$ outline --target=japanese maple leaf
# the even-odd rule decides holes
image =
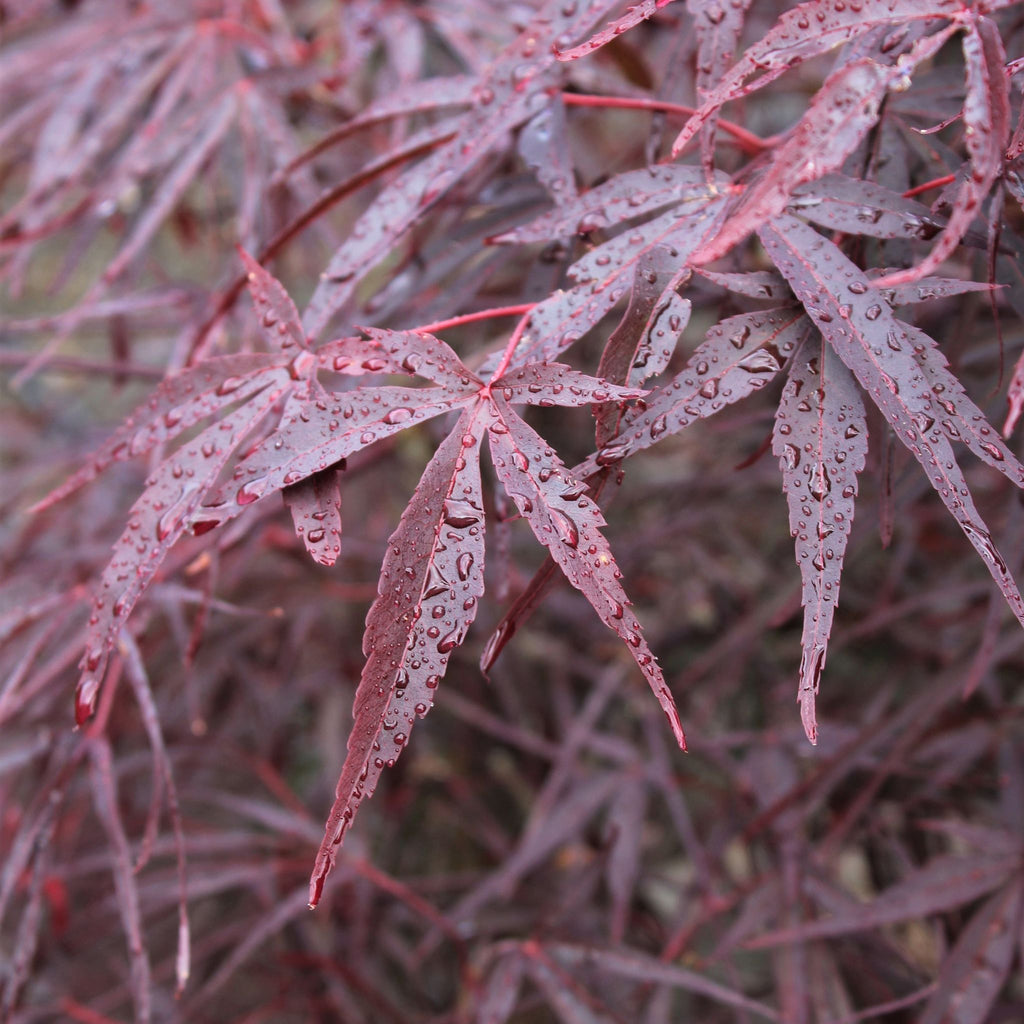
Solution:
[[[383,767],[397,758],[417,717],[426,713],[452,652],[462,643],[483,592],[484,518],[479,459],[485,435],[499,481],[562,572],[624,641],[666,713],[680,746],[686,746],[674,700],[633,613],[607,540],[601,510],[544,440],[511,409],[517,404],[586,406],[628,402],[647,393],[590,376],[559,363],[514,358],[530,317],[524,318],[487,383],[466,367],[446,342],[425,332],[365,329],[366,337],[341,338],[312,350],[304,337],[296,309],[281,284],[243,253],[264,336],[276,352],[224,357],[183,372],[165,382],[78,474],[38,505],[52,504],[117,460],[150,450],[215,413],[226,414],[168,456],[147,482],[98,586],[77,693],[76,716],[80,723],[92,713],[112,647],[132,608],[155,576],[171,545],[190,526],[197,533],[230,519],[261,498],[281,491],[312,557],[329,566],[336,559],[341,533],[337,466],[350,455],[428,418],[457,412],[456,423],[431,460],[387,548],[376,600],[369,611],[364,639],[365,667],[356,695],[354,728],[311,884],[310,902],[314,905],[359,803],[372,792]],[[427,388],[377,384],[330,392],[316,379],[318,369],[344,374],[402,374],[430,380]],[[263,439],[239,460],[227,482],[218,482],[239,445],[273,412],[277,419]]]

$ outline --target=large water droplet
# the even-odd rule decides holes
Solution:
[[[551,509],[551,519],[561,541],[570,548],[577,548],[579,541],[579,531],[575,522],[565,513],[557,509]]]

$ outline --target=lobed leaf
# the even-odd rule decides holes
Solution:
[[[595,288],[587,283],[567,290],[558,289],[531,310],[513,359],[513,366],[533,361],[544,362],[557,359],[562,353],[591,330],[622,299],[622,290],[618,288]],[[480,373],[494,372],[501,355],[496,354],[484,362]]]
[[[815,701],[839,595],[842,567],[854,512],[858,474],[863,468],[867,451],[867,426],[862,401],[849,371],[819,335],[804,345],[790,363],[789,378],[777,410],[773,438],[773,452],[779,460],[789,511],[790,527],[796,541],[796,557],[801,572],[804,615],[799,690],[801,717],[808,739],[815,744],[817,736]]]
[[[624,273],[633,269],[639,260],[656,248],[665,248],[674,253],[680,264],[684,263],[710,233],[714,231],[725,211],[725,196],[714,186],[710,186],[698,197],[688,200],[654,219],[630,229],[596,247],[574,263],[567,271],[571,279],[578,282],[595,282],[595,286],[625,294]]]
[[[941,427],[952,440],[961,442],[977,457],[1002,473],[1017,487],[1024,487],[1024,466],[1003,442],[995,428],[990,425],[982,412],[969,397],[960,381],[949,369],[947,360],[935,341],[922,330],[913,325],[896,320],[912,343],[915,358],[930,386]]]
[[[459,357],[448,344],[428,333],[416,331],[395,331],[360,327],[363,332],[390,357],[390,365],[399,367],[401,372],[420,376],[453,390],[462,390],[482,383],[477,376],[469,371]]]
[[[821,226],[848,234],[883,238],[931,239],[942,230],[943,221],[932,214],[928,207],[878,184],[835,173],[827,175],[810,187],[804,185],[794,190],[788,204],[790,211]]]
[[[674,700],[636,619],[629,610],[630,602],[620,583],[620,573],[600,528],[606,524],[599,507],[585,494],[585,486],[571,477],[557,456],[529,426],[509,410],[501,398],[493,394],[495,417],[489,432],[491,453],[499,479],[542,545],[546,547],[565,576],[589,601],[601,619],[626,642],[627,648],[639,666],[669,720],[678,744],[685,749],[685,740]]]
[[[788,294],[788,286],[783,278],[774,271],[754,271],[735,273],[715,272],[703,267],[694,267],[694,272],[701,277],[733,293],[757,299],[775,299]]]
[[[899,437],[921,464],[930,482],[983,560],[1017,618],[1024,624],[1024,600],[985,523],[975,507],[948,438],[940,424],[944,410],[937,405],[931,386],[916,358],[910,337],[871,287],[871,281],[831,242],[793,217],[783,216],[760,230],[761,241],[819,329],[866,390]]]
[[[388,543],[376,599],[367,616],[363,647],[367,659],[355,698],[354,721],[343,766],[310,883],[309,905],[316,906],[345,834],[362,800],[371,795],[385,766],[393,764],[403,749],[415,720],[428,712],[452,651],[462,643],[484,590],[484,517],[479,465],[484,416],[478,406],[464,411],[457,424],[430,461],[400,522]]]

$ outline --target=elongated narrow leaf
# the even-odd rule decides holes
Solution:
[[[211,415],[252,397],[272,385],[283,385],[287,376],[275,366],[281,359],[270,354],[241,354],[210,359],[198,366],[184,370],[166,379],[149,398],[130,415],[115,432],[84,464],[75,474],[35,505],[31,511],[36,512],[52,506],[92,480],[111,464],[144,454]]]
[[[882,891],[870,904],[850,904],[845,911],[828,918],[761,935],[748,941],[747,948],[759,948],[823,937],[849,934],[924,917],[968,904],[1005,884],[1016,873],[1018,854],[978,855],[971,857],[944,856],[935,858],[902,881]]]
[[[683,203],[649,221],[628,230],[594,248],[570,267],[569,276],[576,282],[600,282],[600,288],[618,288],[623,296],[631,280],[624,275],[632,270],[640,259],[656,247],[665,247],[676,252],[680,262],[684,263],[709,235],[715,231],[725,210],[725,196],[714,185],[705,189],[701,195]]]
[[[747,12],[753,0],[733,0],[725,5],[716,0],[687,0],[687,9],[693,20],[697,38],[696,75],[695,83],[698,96],[707,96],[719,84],[733,62],[736,47],[742,32]],[[701,133],[701,147],[702,165],[706,172],[711,169],[713,162],[714,139],[717,116],[712,114],[705,123]]]
[[[970,226],[1002,168],[1003,154],[1009,132],[1009,83],[1004,71],[1006,56],[998,29],[988,18],[978,17],[969,22],[963,41],[963,48],[966,71],[966,93],[963,115],[965,142],[970,160],[970,170],[959,185],[947,223],[928,256],[913,268],[892,274],[880,281],[879,286],[907,283],[932,273],[955,249]]]
[[[617,38],[629,29],[654,16],[658,10],[672,2],[672,0],[640,0],[627,8],[626,12],[615,19],[586,41],[571,48],[558,50],[558,59],[562,61],[573,61],[589,54]]]
[[[314,560],[323,565],[330,566],[334,564],[339,554],[342,529],[340,510],[339,470],[333,467],[316,473],[297,484],[284,488],[283,498],[291,513],[296,534],[303,542],[308,552]]]
[[[208,115],[201,131],[194,136],[194,140],[173,170],[167,175],[146,207],[145,212],[134,225],[128,238],[104,272],[104,281],[108,283],[113,281],[131,264],[157,231],[228,130],[236,113],[236,99],[233,93],[225,96]]]
[[[912,343],[915,358],[931,388],[938,413],[942,414],[940,426],[952,440],[962,442],[977,457],[1002,473],[1018,487],[1024,487],[1024,466],[1003,442],[997,430],[989,424],[983,413],[969,397],[959,379],[950,371],[947,360],[935,341],[922,330],[913,325],[896,320]]]
[[[493,238],[494,242],[519,244],[552,240],[576,233],[583,234],[613,228],[671,205],[705,201],[708,196],[708,182],[699,168],[680,165],[665,165],[642,169],[625,171],[598,185],[576,198],[522,226]],[[723,188],[728,179],[721,178]]]
[[[938,985],[919,1020],[919,1024],[981,1024],[990,1019],[990,1013],[1013,963],[1024,898],[1024,887],[1018,880],[994,895],[974,914],[953,949],[940,968]]]
[[[410,331],[391,331],[372,328],[360,328],[374,342],[400,367],[402,372],[421,376],[439,385],[458,390],[467,388],[474,384],[480,385],[480,380],[466,368],[462,361],[446,342],[427,333]]]
[[[407,742],[414,721],[428,712],[452,651],[462,643],[484,589],[484,518],[479,462],[484,415],[479,406],[466,411],[428,464],[413,497],[387,547],[376,599],[368,614],[363,646],[367,659],[355,698],[354,722],[333,805],[311,879],[309,903],[315,907],[345,833],[363,799],[371,795],[385,766],[394,763]]]
[[[600,529],[606,524],[599,507],[584,494],[585,486],[571,477],[560,460],[539,435],[507,408],[503,400],[494,394],[495,420],[490,429],[490,446],[498,477],[537,538],[548,550],[569,581],[587,598],[603,622],[624,640],[668,718],[680,747],[686,747],[677,709],[661,671],[642,634],[640,624],[630,610],[630,602],[619,580],[620,575],[608,544]]]
[[[589,966],[611,974],[650,984],[664,984],[690,992],[734,1009],[747,1011],[767,1020],[779,1020],[778,1014],[771,1008],[692,970],[667,963],[655,957],[630,950],[604,949],[593,946],[576,946],[565,943],[552,943],[547,946],[548,951],[559,963],[583,967]]]
[[[953,278],[938,278],[930,277],[914,282],[880,290],[882,295],[891,306],[922,303],[938,299],[975,292],[988,292],[997,287],[985,282],[978,282]]]
[[[863,468],[867,450],[867,426],[861,397],[847,368],[815,332],[814,339],[805,343],[790,364],[789,378],[777,411],[772,449],[779,460],[802,581],[803,627],[799,690],[801,717],[808,739],[814,744],[817,736],[815,701],[839,595],[842,566],[854,512],[858,474]]]
[[[566,121],[565,103],[557,96],[522,128],[518,140],[518,151],[524,162],[557,204],[563,204],[574,200],[578,196]]]
[[[307,348],[307,343],[298,312],[286,290],[276,278],[267,271],[242,248],[238,246],[238,251],[244,263],[248,279],[249,290],[255,307],[260,326],[272,349]]]
[[[835,173],[826,176],[811,186],[802,186],[794,190],[788,204],[791,211],[817,224],[843,233],[881,238],[931,239],[942,230],[943,221],[932,214],[928,207],[878,184]]]
[[[739,273],[727,273],[711,271],[704,267],[694,268],[695,273],[713,283],[731,292],[757,299],[777,299],[788,294],[788,287],[784,279],[778,274],[772,271],[754,271]]]
[[[483,984],[483,990],[478,1000],[473,1024],[507,1024],[517,1002],[524,972],[524,961],[518,956],[513,954],[503,958],[492,968]]]
[[[446,388],[367,387],[328,395],[328,399],[317,398],[302,404],[294,417],[248,455],[236,468],[231,482],[222,486],[204,503],[199,517],[218,521],[232,518],[246,506],[269,494],[299,482],[314,473],[322,471],[377,441],[451,410],[456,403],[470,399],[472,394],[454,395]]]
[[[863,59],[842,67],[832,74],[816,94],[807,112],[782,145],[773,151],[771,161],[761,177],[750,185],[718,233],[691,255],[691,262],[697,264],[715,261],[758,227],[784,209],[794,187],[809,182],[841,167],[876,121],[880,105],[893,74],[892,70],[869,59]]]
[[[769,84],[790,68],[884,25],[904,23],[915,19],[955,17],[959,9],[957,0],[809,0],[784,13],[773,28],[746,51],[682,129],[673,146],[673,155],[677,155],[701,128],[726,102],[746,95]]]
[[[624,297],[620,288],[595,288],[587,283],[567,290],[557,290],[531,310],[513,361],[513,366],[535,361],[542,362],[556,359],[572,345],[590,331]],[[483,363],[482,374],[496,369],[501,354],[497,354]]]
[[[931,483],[981,557],[1017,618],[1024,624],[1024,605],[1018,588],[985,523],[976,508],[941,421],[945,410],[938,405],[930,383],[916,360],[911,339],[871,286],[871,282],[834,244],[797,219],[784,215],[759,231],[764,246],[820,330],[871,397],[899,437],[919,461]]]
[[[318,335],[332,315],[349,301],[363,275],[385,256],[415,221],[469,174],[495,147],[505,142],[509,132],[536,115],[549,89],[560,86],[560,72],[552,48],[557,38],[587,31],[612,7],[611,0],[601,0],[592,4],[546,5],[491,66],[489,74],[480,78],[474,94],[475,105],[452,124],[455,137],[388,186],[361,217],[342,246],[334,253],[304,314],[304,324],[309,334]],[[524,64],[524,46],[534,59]]]
[[[489,385],[501,393],[507,402],[514,404],[581,406],[610,401],[618,402],[639,398],[648,393],[641,389],[620,387],[609,382],[574,370],[565,364],[548,362],[544,363],[530,363],[509,372]]]
[[[112,557],[103,573],[93,605],[76,697],[76,719],[80,725],[91,716],[112,646],[136,602],[157,573],[171,546],[189,525],[202,500],[239,445],[278,400],[280,388],[271,388],[221,421],[209,427],[162,462],[128,515],[128,526],[114,546]]]
[[[402,86],[375,100],[356,116],[328,134],[291,161],[280,173],[281,178],[287,176],[322,153],[364,128],[400,117],[414,114],[433,113],[445,108],[467,106],[473,101],[474,77],[466,75],[430,78],[428,89],[420,81]]]
[[[778,308],[730,317],[711,328],[684,368],[673,380],[649,393],[642,405],[628,411],[621,422],[618,435],[582,465],[581,471],[585,476],[654,444],[663,437],[678,432],[697,420],[706,418],[763,387],[782,368],[809,326],[802,312],[791,307]]]

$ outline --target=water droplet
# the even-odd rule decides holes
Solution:
[[[821,501],[831,490],[831,480],[826,466],[822,464],[818,464],[815,468],[811,476],[811,480],[809,489],[810,493],[817,501]]]
[[[289,375],[294,380],[299,380],[305,377],[310,369],[316,364],[316,358],[311,351],[302,351],[295,356],[288,366]]]
[[[444,521],[447,525],[458,529],[462,529],[478,523],[482,517],[482,512],[469,502],[456,499],[448,499],[444,504]]]
[[[390,425],[396,425],[407,421],[412,418],[413,412],[410,408],[400,407],[390,410],[384,417],[384,422]]]
[[[557,509],[551,509],[550,517],[561,541],[568,547],[577,548],[579,541],[579,531],[575,522],[565,513]]]
[[[265,477],[260,477],[256,479],[248,481],[240,487],[236,495],[236,501],[238,505],[244,506],[252,503],[258,500],[262,492],[262,487],[265,481]]]
[[[881,306],[877,304],[874,304],[865,311],[865,318],[870,321],[875,321],[881,316],[882,312]]]
[[[705,382],[700,389],[700,395],[706,399],[713,399],[717,396],[719,387],[718,381],[715,377]]]
[[[461,643],[461,638],[460,631],[457,629],[452,631],[439,641],[437,645],[437,652],[443,655],[449,653],[453,650]]]
[[[469,552],[464,552],[457,557],[456,564],[457,572],[460,580],[465,581],[469,577],[474,561],[474,555]]]
[[[216,389],[217,396],[225,396],[232,393],[240,388],[246,382],[244,377],[235,376],[226,378]]]
[[[423,599],[428,599],[436,596],[449,590],[451,585],[433,562],[428,569],[427,578],[424,585],[424,590],[422,595]]]

